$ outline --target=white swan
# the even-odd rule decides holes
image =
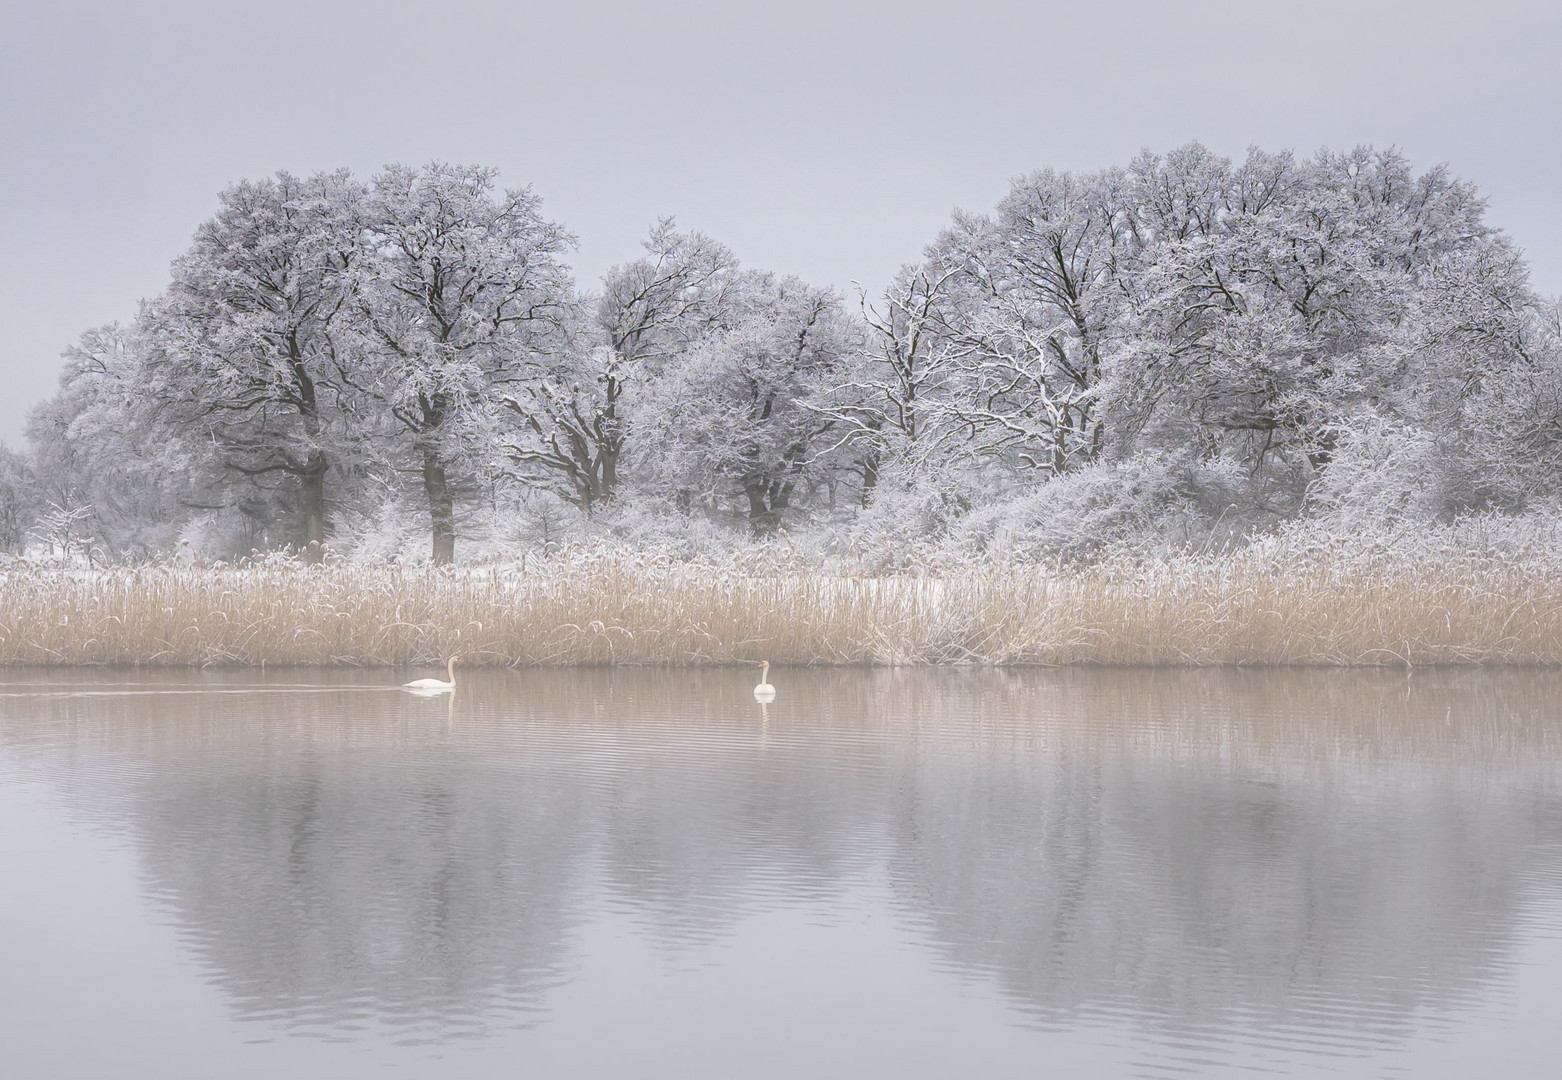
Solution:
[[[435,693],[453,691],[455,687],[453,667],[459,660],[459,656],[451,656],[447,664],[447,671],[448,681],[429,678],[419,679],[403,684],[404,688],[414,692]]]
[[[764,704],[774,702],[776,695],[776,690],[774,686],[768,683],[768,670],[770,665],[769,661],[764,661],[762,665],[762,673],[760,683],[754,687],[754,697],[757,702]]]

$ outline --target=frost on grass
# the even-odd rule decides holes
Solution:
[[[1190,553],[1155,559],[1112,558],[1070,565],[998,560],[933,562],[891,573],[842,557],[815,558],[773,545],[718,558],[691,559],[599,547],[570,548],[518,562],[445,568],[331,560],[315,567],[281,557],[232,564],[67,570],[13,562],[0,581],[0,663],[199,665],[300,664],[382,665],[430,661],[458,653],[471,664],[720,664],[758,661],[817,664],[1371,664],[1562,664],[1562,587],[1555,524],[1494,519],[1408,537],[1388,532],[1343,539],[1302,527],[1226,553]]]

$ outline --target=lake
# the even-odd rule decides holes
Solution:
[[[1447,1077],[1556,1075],[1562,1024],[1562,673],[1543,671],[807,669],[772,669],[776,703],[755,705],[753,669],[460,671],[455,695],[417,698],[393,686],[424,671],[121,672],[13,669],[0,677],[0,1038],[8,1076],[23,1078],[395,1077],[941,1077],[1313,1075]]]

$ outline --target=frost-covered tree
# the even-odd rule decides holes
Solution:
[[[564,479],[563,494],[589,514],[616,492],[632,421],[631,388],[657,374],[732,321],[739,295],[737,260],[727,248],[698,233],[678,233],[671,218],[661,220],[644,243],[645,257],[610,269],[589,319],[578,320],[566,345],[540,360],[536,378],[525,381],[506,400],[522,421],[510,451],[518,463],[542,467],[551,476]]]
[[[280,476],[294,489],[296,541],[310,559],[320,559],[327,534],[327,477],[358,444],[370,374],[347,329],[362,251],[360,240],[363,187],[343,171],[299,178],[280,171],[274,178],[240,182],[220,193],[218,214],[200,226],[190,250],[175,262],[169,288],[142,311],[140,379],[152,422],[194,453],[209,453],[230,476],[236,499]]]
[[[1358,408],[1386,408],[1411,389],[1434,344],[1457,366],[1471,359],[1471,341],[1433,343],[1419,324],[1440,281],[1479,248],[1494,242],[1474,189],[1438,168],[1417,178],[1399,154],[1359,149],[1348,154],[1321,154],[1309,161],[1252,151],[1241,168],[1225,170],[1225,193],[1211,225],[1185,237],[1149,225],[1149,248],[1133,272],[1137,316],[1126,324],[1119,365],[1135,427],[1167,421],[1166,437],[1194,437],[1210,448],[1238,454],[1255,470],[1272,456],[1320,468],[1328,463],[1337,425]],[[1174,184],[1180,161],[1141,160],[1135,179],[1148,192]],[[1527,296],[1521,276],[1478,303],[1522,308]]]
[[[374,179],[366,213],[370,249],[359,305],[364,348],[374,354],[376,393],[402,433],[420,478],[430,514],[433,562],[446,565],[455,557],[456,503],[463,476],[491,470],[506,427],[516,422],[503,403],[519,400],[523,384],[535,378],[541,357],[558,350],[573,298],[573,284],[560,255],[574,244],[570,233],[542,216],[538,197],[526,188],[496,194],[492,169],[436,164],[419,169],[392,165]]]
[[[31,419],[27,514],[67,546],[111,555],[156,553],[218,514],[316,553],[328,534],[382,532],[364,551],[397,549],[426,512],[436,563],[454,559],[458,508],[474,542],[519,543],[518,503],[545,508],[544,536],[601,531],[717,540],[723,518],[760,537],[809,522],[855,520],[853,540],[906,550],[922,541],[1087,558],[1116,544],[1224,543],[1307,513],[1346,526],[1562,505],[1562,323],[1531,294],[1522,253],[1488,223],[1477,191],[1440,167],[1417,174],[1395,150],[1299,155],[1252,150],[1235,164],[1196,143],[1099,172],[1026,174],[989,213],[960,213],[857,319],[826,288],[740,267],[728,248],[665,220],[652,229],[642,257],[609,271],[598,296],[577,297],[562,257],[573,241],[527,190],[498,192],[491,169],[391,166],[366,187],[342,172],[235,184],[132,328],[93,331],[68,355],[59,390]],[[20,464],[0,454],[0,546],[16,546],[17,516]],[[569,521],[569,502],[597,521]]]
[[[964,456],[1052,476],[1093,457],[1102,447],[1101,400],[1104,343],[1121,297],[1112,280],[1120,222],[1108,174],[1077,176],[1045,170],[1020,179],[991,216],[960,214],[933,247],[930,260],[940,274],[946,266],[961,270],[945,289],[943,321],[950,331],[943,345],[957,366],[948,396],[940,403],[946,429],[961,436],[955,446]]]
[[[1479,481],[1479,494],[1499,510],[1562,506],[1562,299],[1553,298],[1527,308],[1512,348],[1518,360],[1473,382],[1463,408],[1453,424],[1444,424],[1441,430],[1461,432],[1461,449],[1467,456],[1467,474]]]
[[[790,278],[751,272],[743,284],[744,297],[733,327],[711,337],[667,370],[650,395],[656,425],[647,439],[659,477],[686,497],[714,503],[737,500],[754,536],[774,535],[795,503],[799,491],[830,483],[835,468],[828,436],[835,423],[827,411],[813,406],[841,379],[848,358],[860,348],[857,328],[847,319],[838,293]]]
[[[36,487],[30,464],[25,456],[0,443],[0,553],[17,554],[24,548],[28,532],[38,517]]]
[[[1417,176],[1397,152],[1362,149],[1305,159],[1253,150],[1237,167],[1196,143],[1162,157],[1146,153],[1125,168],[1075,175],[1044,171],[1020,179],[991,215],[959,214],[917,265],[902,274],[868,322],[875,347],[850,386],[875,408],[851,402],[837,412],[883,454],[914,430],[926,476],[983,477],[993,490],[1015,492],[1098,461],[1149,454],[1164,475],[1217,477],[1222,499],[1232,496],[1231,477],[1248,476],[1244,500],[1267,521],[1293,514],[1350,431],[1458,429],[1468,404],[1521,365],[1520,326],[1531,303],[1523,263],[1506,239],[1483,222],[1484,206],[1472,187],[1439,168]],[[1482,502],[1477,480],[1439,483],[1450,505]],[[1474,448],[1445,433],[1435,441],[1452,463],[1473,459]],[[1352,447],[1424,445],[1415,439],[1350,438]],[[915,398],[915,426],[897,421]],[[1156,491],[1199,491],[1192,480]]]
[[[144,558],[172,547],[183,524],[206,504],[214,476],[209,458],[189,455],[187,448],[169,438],[146,419],[156,404],[146,395],[136,332],[111,324],[82,334],[79,344],[66,351],[57,391],[30,411],[25,428],[32,458],[36,514],[69,522],[72,534],[97,547],[107,558]]]
[[[863,323],[862,348],[848,359],[839,381],[817,400],[815,407],[834,421],[840,445],[854,453],[864,506],[872,498],[886,466],[908,477],[923,473],[942,451],[955,426],[948,423],[951,387],[962,353],[951,344],[956,333],[946,320],[952,314],[947,292],[961,271],[932,262],[903,268],[877,305],[869,303],[865,294],[859,297]]]

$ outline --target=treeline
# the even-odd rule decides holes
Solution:
[[[529,190],[499,191],[491,169],[392,166],[365,183],[344,171],[235,184],[132,324],[91,330],[67,353],[58,391],[30,414],[26,454],[0,454],[0,545],[138,559],[191,544],[214,556],[290,546],[317,560],[327,548],[378,555],[418,548],[445,564],[464,541],[487,553],[593,533],[695,546],[777,535],[901,554],[928,544],[1074,556],[1117,545],[1227,542],[1306,516],[1350,526],[1552,506],[1562,477],[1562,336],[1556,304],[1533,295],[1520,249],[1487,223],[1476,188],[1439,168],[1418,176],[1397,152],[1251,153],[1235,164],[1196,144],[1101,172],[1029,174],[989,214],[961,214],[874,299],[743,266],[720,242],[659,222],[639,259],[612,269],[592,292],[579,290],[565,261],[575,241]]]

